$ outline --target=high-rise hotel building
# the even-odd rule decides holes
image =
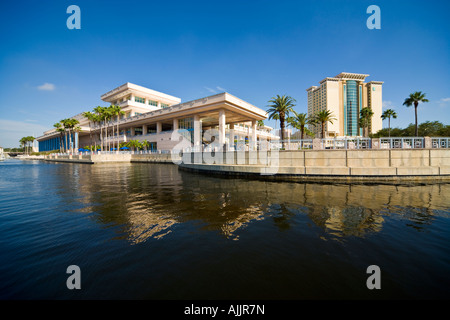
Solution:
[[[382,128],[382,121],[381,117],[382,109],[382,86],[383,82],[377,81],[364,82],[369,75],[343,72],[334,77],[328,77],[319,82],[320,86],[312,86],[306,90],[307,96],[308,116],[312,117],[319,112],[323,110],[330,110],[336,121],[326,123],[325,128],[325,137],[351,136],[363,136],[363,128],[359,127],[360,110],[365,107],[371,108],[374,114],[369,125],[369,133],[375,133]],[[321,133],[321,127],[319,123],[317,126],[308,125],[309,129],[314,132],[316,137],[320,137]]]

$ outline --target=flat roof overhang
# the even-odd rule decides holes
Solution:
[[[228,93],[220,93],[211,96],[175,105],[165,108],[145,113],[132,117],[119,120],[119,129],[154,124],[158,122],[168,124],[172,124],[174,119],[179,119],[191,117],[198,115],[201,121],[203,127],[216,126],[219,124],[219,114],[220,110],[225,110],[225,122],[228,124],[245,122],[255,120],[263,120],[267,119],[267,112],[248,103]],[[51,132],[35,139],[39,141],[59,136],[58,132]],[[89,130],[84,130],[79,133],[80,136],[89,134]],[[101,130],[99,126],[91,127],[91,131]],[[117,122],[113,121],[109,126],[117,127]]]
[[[220,94],[207,97],[200,99],[179,104],[163,109],[153,111],[128,118],[119,120],[119,128],[125,128],[133,126],[140,126],[159,122],[164,123],[172,123],[173,119],[179,119],[191,117],[198,115],[201,121],[203,126],[214,126],[219,124],[219,114],[220,110],[225,110],[225,120],[227,124],[243,122],[255,120],[263,120],[267,118],[267,112],[250,104],[227,93],[220,93]]]

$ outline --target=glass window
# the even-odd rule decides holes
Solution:
[[[167,104],[161,103],[161,108],[166,108],[170,106]]]
[[[145,98],[139,97],[136,96],[135,98],[135,102],[144,103],[145,103]]]
[[[148,103],[150,105],[154,106],[158,106],[158,102],[153,100],[149,100]]]

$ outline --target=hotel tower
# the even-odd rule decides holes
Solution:
[[[312,86],[307,89],[307,98],[308,116],[312,117],[319,112],[323,110],[330,110],[335,119],[333,123],[329,122],[325,125],[325,137],[331,137],[346,136],[350,137],[363,135],[363,128],[359,127],[360,110],[365,107],[371,108],[373,112],[373,116],[369,125],[369,133],[375,133],[382,128],[382,121],[381,117],[382,109],[382,86],[383,82],[377,81],[364,82],[369,75],[343,72],[334,77],[328,77],[319,82],[320,86]],[[321,124],[314,126],[310,125],[309,129],[316,134],[315,136],[320,138],[321,132]]]

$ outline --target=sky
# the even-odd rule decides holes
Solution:
[[[345,72],[370,74],[366,81],[383,81],[383,109],[390,108],[397,112],[398,118],[390,122],[392,127],[405,127],[414,121],[414,109],[402,105],[406,97],[415,90],[425,92],[429,103],[419,105],[418,113],[419,123],[437,120],[450,125],[450,25],[448,21],[450,0],[429,1],[330,0],[316,1],[257,0],[113,1],[56,0],[28,1],[0,1],[0,147],[18,147],[21,136],[39,136],[60,120],[107,104],[100,99],[101,95],[127,82],[133,83],[178,97],[184,102],[226,91],[264,110],[273,96],[287,94],[296,100],[295,111],[307,113],[306,89],[324,79]],[[81,29],[68,29],[66,22],[72,14],[66,12],[70,4],[80,7]],[[369,29],[366,23],[371,14],[366,11],[371,4],[380,7],[381,29]],[[275,122],[267,121],[268,125],[275,127]]]

